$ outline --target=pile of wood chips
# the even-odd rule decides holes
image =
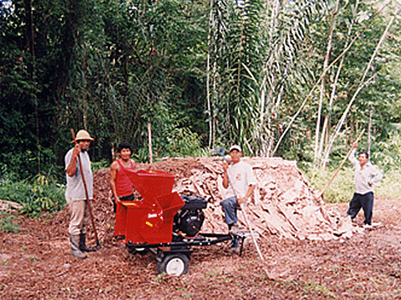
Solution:
[[[245,210],[253,230],[263,237],[273,234],[292,239],[329,240],[345,234],[349,237],[352,233],[352,227],[348,219],[341,218],[337,212],[327,210],[323,201],[314,199],[314,195],[318,192],[313,191],[294,161],[287,161],[280,158],[256,158],[243,157],[243,161],[251,165],[258,181],[258,185],[252,198]],[[194,194],[206,199],[209,203],[205,212],[206,218],[201,232],[221,233],[227,231],[227,226],[224,220],[224,213],[220,204],[224,197],[225,190],[222,184],[223,171],[221,158],[189,158],[185,159],[171,159],[155,164],[154,168],[177,175],[175,189],[181,195]],[[246,228],[243,212],[238,212],[239,221],[243,228]]]
[[[323,201],[314,199],[314,192],[294,161],[287,161],[280,158],[252,158],[244,157],[243,160],[252,166],[258,181],[258,185],[252,198],[245,209],[247,216],[252,228],[262,239],[272,235],[293,239],[326,240],[336,239],[340,236],[349,237],[352,233],[353,228],[346,218],[342,218],[337,211],[329,211],[325,206]],[[136,163],[137,169],[147,169],[158,170],[176,175],[173,190],[182,195],[196,195],[208,200],[208,207],[204,210],[205,220],[201,231],[211,233],[226,233],[228,229],[224,219],[224,213],[220,204],[224,197],[224,189],[222,185],[222,160],[218,157],[209,157],[207,158],[171,158],[151,164]],[[106,244],[114,244],[114,225],[115,217],[110,189],[110,169],[106,168],[94,173],[94,189],[96,200],[93,206],[93,212],[100,242]],[[68,207],[56,216],[53,221],[65,227],[68,226],[69,218]],[[243,212],[238,212],[240,229],[247,230]],[[94,240],[94,234],[90,223],[88,236]]]

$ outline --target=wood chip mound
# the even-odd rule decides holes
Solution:
[[[297,166],[296,161],[287,161],[280,158],[257,158],[243,157],[243,160],[252,166],[258,181],[258,185],[252,198],[245,209],[249,221],[253,230],[263,239],[271,235],[292,239],[327,240],[336,239],[340,236],[351,237],[353,228],[346,218],[342,218],[337,211],[328,210],[321,199],[315,200],[314,195],[318,193],[313,190]],[[173,189],[181,195],[196,195],[208,200],[208,207],[204,211],[206,217],[201,232],[216,233],[226,233],[228,229],[224,219],[224,213],[220,204],[224,197],[225,190],[222,185],[222,179],[223,171],[221,158],[216,157],[200,158],[187,158],[171,158],[151,164],[136,163],[137,169],[148,169],[159,170],[176,175]],[[94,190],[97,198],[93,206],[93,213],[100,241],[105,244],[116,244],[114,237],[114,214],[109,182],[110,178],[110,168],[94,172]],[[68,206],[51,221],[67,227],[69,220]],[[243,212],[238,212],[240,229],[247,230]],[[90,238],[95,238],[91,229],[88,234]]]

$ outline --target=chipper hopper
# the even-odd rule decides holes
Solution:
[[[200,233],[204,218],[203,210],[207,205],[207,201],[200,197],[193,195],[180,196],[177,192],[172,192],[175,176],[161,171],[140,170],[132,171],[125,169],[127,175],[142,198],[135,201],[117,201],[115,229],[115,236],[124,236],[126,245],[130,253],[146,254],[149,250],[156,255],[158,273],[164,273],[177,276],[188,272],[190,255],[193,251],[190,246],[207,246],[234,239],[234,234],[212,234]],[[237,237],[242,241],[240,255],[242,252],[242,247],[245,236],[239,233]]]

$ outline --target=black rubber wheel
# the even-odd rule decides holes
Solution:
[[[137,254],[144,256],[145,255],[148,253],[149,249],[145,248],[138,248],[128,247],[128,251],[129,253],[134,255]]]
[[[172,276],[179,276],[187,273],[189,268],[189,261],[187,255],[186,255],[182,253],[174,253],[176,254],[171,254],[164,257],[163,261],[157,263],[157,270],[159,274],[165,273]]]
[[[145,248],[136,248],[135,251],[135,253],[143,256],[147,254],[149,251],[149,249]]]

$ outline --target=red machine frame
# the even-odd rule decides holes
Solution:
[[[132,253],[144,253],[148,249],[153,250],[156,255],[158,262],[157,268],[159,273],[165,272],[171,275],[178,275],[185,274],[188,270],[189,264],[188,260],[192,251],[191,246],[207,246],[234,239],[236,235],[226,234],[213,234],[199,233],[195,238],[187,238],[184,236],[179,236],[173,232],[173,223],[175,214],[184,206],[185,202],[177,192],[172,192],[175,176],[171,174],[160,171],[142,170],[137,170],[133,171],[126,169],[124,171],[142,197],[142,200],[134,201],[116,201],[116,207],[115,236],[125,236],[125,243],[128,249]],[[243,244],[245,237],[242,233],[236,236],[242,240],[241,244],[240,255],[242,254]]]

